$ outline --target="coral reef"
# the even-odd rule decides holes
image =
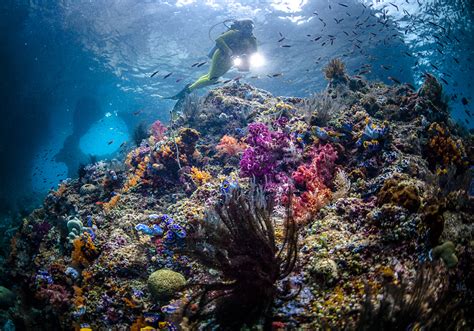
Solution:
[[[419,92],[402,84],[391,86],[347,74],[341,61],[333,59],[327,68],[328,88],[310,98],[277,97],[237,80],[213,89],[202,98],[192,95],[175,107],[175,117],[170,125],[156,122],[137,131],[135,147],[123,159],[97,162],[81,167],[80,178],[64,180],[44,198],[43,206],[24,218],[11,242],[10,258],[5,263],[6,276],[2,285],[17,296],[4,302],[2,310],[19,329],[31,330],[108,329],[230,329],[249,328],[318,330],[419,328],[448,329],[454,325],[473,329],[473,232],[472,153],[474,140],[451,121],[441,86],[433,75],[427,75]]]

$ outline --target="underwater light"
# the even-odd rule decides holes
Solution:
[[[255,53],[250,56],[250,62],[251,66],[255,68],[263,66],[265,64],[265,60],[263,56],[259,53]]]
[[[238,67],[242,65],[242,58],[238,57],[235,57],[233,60],[233,62],[234,66]]]

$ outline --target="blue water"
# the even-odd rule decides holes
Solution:
[[[226,28],[219,24],[209,33],[210,26],[229,18],[251,17],[255,23],[255,32],[265,64],[244,75],[243,80],[277,95],[306,96],[324,89],[327,83],[320,71],[332,57],[341,57],[352,75],[361,73],[369,79],[392,83],[387,76],[416,85],[420,84],[422,72],[430,72],[444,79],[445,92],[450,101],[453,119],[470,129],[474,126],[465,110],[470,108],[473,97],[472,81],[474,33],[473,29],[474,5],[470,0],[422,1],[418,0],[368,1],[349,0],[335,1],[244,1],[194,0],[148,1],[144,0],[98,1],[63,0],[59,1],[4,1],[0,5],[0,41],[1,95],[0,150],[2,157],[0,168],[0,207],[2,214],[35,206],[49,189],[56,187],[60,180],[75,176],[79,164],[88,162],[92,156],[99,158],[117,158],[123,142],[127,147],[133,145],[132,132],[139,123],[150,123],[157,119],[167,122],[173,103],[160,97],[173,94],[208,70],[208,63],[198,68],[191,65],[206,60],[214,38]],[[242,74],[232,69],[223,79],[230,79]],[[465,97],[469,103],[466,107],[461,101]]]

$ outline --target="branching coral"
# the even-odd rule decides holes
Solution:
[[[281,246],[276,243],[274,221],[271,216],[273,208],[273,199],[265,197],[261,189],[253,188],[248,194],[235,190],[224,203],[218,205],[208,214],[208,218],[188,239],[188,249],[187,253],[195,257],[205,266],[219,271],[222,275],[222,281],[200,285],[183,311],[190,316],[192,320],[203,320],[212,315],[221,329],[239,329],[245,325],[254,325],[263,320],[266,329],[271,325],[271,310],[275,296],[285,297],[288,293],[279,293],[275,282],[288,276],[296,263],[297,255],[297,235],[295,223],[289,209],[284,223],[285,235]],[[193,314],[190,308],[195,302],[199,305]]]
[[[221,138],[221,139],[219,143],[216,147],[219,156],[233,156],[237,155],[241,153],[246,149],[247,145],[244,143],[239,141],[235,138],[231,136],[225,135]]]

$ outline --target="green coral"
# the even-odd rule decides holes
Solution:
[[[458,261],[458,259],[455,253],[456,253],[455,246],[451,241],[447,241],[442,244],[433,248],[431,252],[432,256],[432,257],[436,259],[441,258],[448,268],[451,268],[457,265]]]
[[[154,298],[160,300],[164,300],[170,298],[186,284],[184,276],[177,272],[167,269],[161,269],[154,272],[149,276],[148,281],[148,287],[151,293]]]

